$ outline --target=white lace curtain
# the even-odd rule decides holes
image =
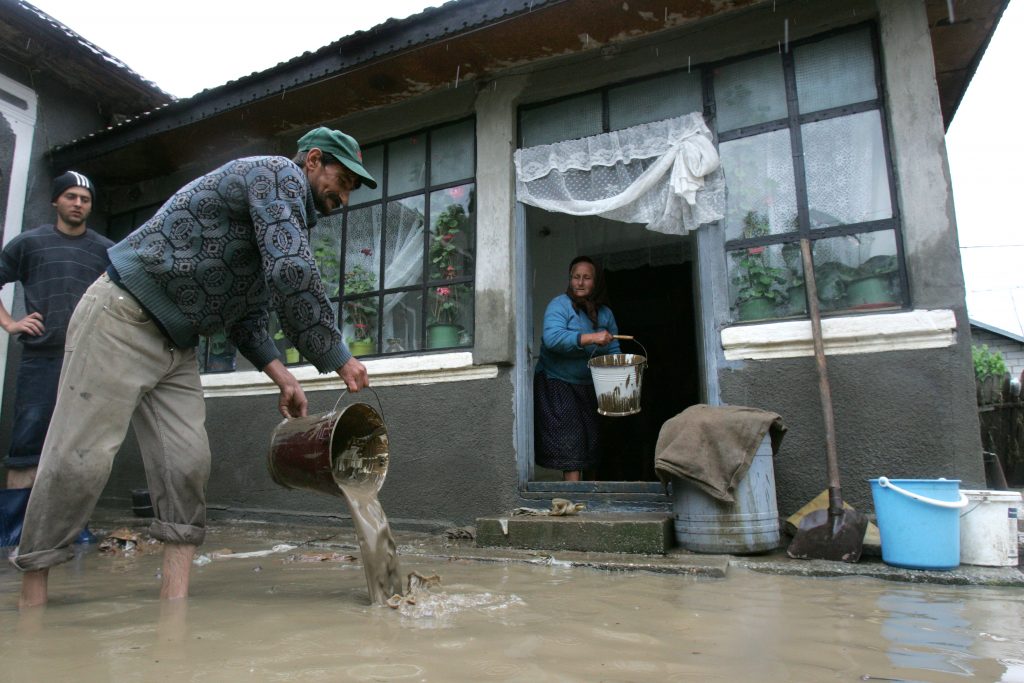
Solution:
[[[647,229],[668,234],[683,235],[701,225],[723,218],[725,205],[725,181],[711,135],[700,113],[695,112],[684,116],[650,123],[579,139],[517,150],[514,158],[517,175],[517,200],[549,211],[577,215],[595,215],[617,221],[646,224]]]

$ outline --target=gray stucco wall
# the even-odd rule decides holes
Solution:
[[[868,479],[886,475],[891,478],[963,479],[963,488],[985,488],[973,383],[964,382],[960,348],[827,357],[836,428],[837,448],[844,498],[861,510],[873,508]],[[752,406],[779,413],[790,428],[774,465],[780,514],[789,515],[827,487],[825,436],[814,358],[748,362],[719,374],[725,403]]]
[[[393,526],[435,528],[472,523],[477,516],[495,514],[513,507],[517,490],[513,442],[513,406],[510,374],[506,369],[493,379],[420,385],[392,386],[376,389],[385,418],[391,447],[389,472],[379,497]],[[269,518],[311,514],[349,517],[344,500],[308,491],[283,489],[272,481],[265,466],[271,435],[280,421],[275,394],[240,398],[212,398],[207,401],[207,423],[213,457],[208,497],[212,516]],[[130,490],[147,486],[136,442],[131,437],[118,455],[112,475],[100,504],[129,511],[131,507]],[[330,410],[339,397],[332,391],[309,392],[310,414]],[[357,400],[378,408],[374,394],[362,391],[358,396],[344,398],[341,405]]]

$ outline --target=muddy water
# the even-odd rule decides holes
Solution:
[[[383,604],[394,595],[401,595],[403,590],[396,545],[383,509],[378,499],[376,489],[365,485],[354,485],[338,482],[349,506],[361,553],[361,557],[371,602]]]
[[[249,681],[636,681],[835,681],[894,680],[935,682],[1024,681],[1024,592],[1017,588],[951,587],[893,583],[863,578],[814,579],[765,575],[732,568],[726,580],[646,573],[615,573],[545,564],[470,563],[421,556],[422,548],[400,535],[403,569],[442,576],[442,586],[397,610],[369,604],[359,562],[306,562],[296,559],[302,549],[267,557],[217,560],[193,570],[192,597],[185,603],[159,604],[159,554],[115,559],[92,552],[51,571],[51,605],[20,618],[15,608],[18,576],[5,564],[0,570],[0,681],[202,681],[206,683]],[[253,551],[300,538],[274,532],[241,534],[213,529],[206,547]]]

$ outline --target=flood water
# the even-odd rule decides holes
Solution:
[[[399,534],[402,571],[441,576],[442,584],[395,609],[371,603],[351,526],[321,546],[305,545],[261,557],[214,557],[217,549],[242,554],[297,540],[279,532],[213,528],[202,551],[209,562],[193,568],[191,599],[162,605],[158,599],[160,552],[113,556],[90,550],[51,571],[49,606],[20,615],[15,607],[21,577],[5,563],[0,568],[0,681],[413,681],[861,681],[1024,681],[1024,592],[1017,588],[959,587],[895,583],[866,578],[806,578],[766,575],[732,567],[724,580],[639,572],[617,573],[547,564],[482,563],[424,557]]]

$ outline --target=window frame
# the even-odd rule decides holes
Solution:
[[[750,52],[720,60],[666,70],[638,78],[624,80],[567,95],[521,105],[517,113],[517,148],[523,145],[523,113],[570,99],[600,93],[602,105],[602,133],[609,133],[609,92],[614,89],[683,72],[698,72],[701,80],[704,118],[712,134],[716,149],[721,143],[786,129],[790,136],[790,152],[794,177],[798,225],[796,230],[752,238],[723,239],[722,248],[723,268],[719,277],[727,281],[730,273],[726,260],[729,253],[741,249],[798,243],[805,236],[814,244],[823,239],[889,231],[894,235],[900,296],[896,306],[885,310],[896,312],[910,309],[912,300],[910,292],[893,160],[880,39],[876,22],[867,21],[824,32],[783,46]],[[810,224],[802,131],[803,125],[855,115],[877,110],[881,127],[882,149],[892,212],[890,218],[813,229]],[[876,98],[801,114],[797,92],[794,48],[828,40],[837,36],[866,30],[870,42]],[[714,91],[714,70],[773,53],[781,55],[787,109],[786,117],[720,132],[717,127],[717,108]],[[748,321],[735,319],[731,312],[733,303],[730,295],[725,302],[727,324],[754,324],[787,319],[808,319],[809,313],[786,315]],[[823,317],[864,314],[848,308],[822,311]]]
[[[363,145],[363,150],[383,147],[382,172],[378,184],[381,197],[351,205],[332,214],[343,213],[339,245],[339,293],[328,298],[335,307],[339,331],[343,334],[344,304],[349,301],[372,298],[377,305],[376,328],[377,350],[362,357],[374,358],[468,350],[473,349],[475,338],[469,344],[432,349],[427,348],[427,324],[430,290],[442,286],[468,286],[475,321],[475,293],[477,241],[477,211],[471,214],[472,240],[471,246],[474,262],[473,274],[440,280],[430,278],[430,240],[432,224],[431,197],[433,193],[461,186],[472,185],[474,194],[477,189],[477,162],[476,117],[473,115],[425,127],[400,135]],[[351,211],[381,206],[381,237],[377,255],[378,285],[386,269],[386,234],[388,205],[412,197],[422,197],[424,201],[424,233],[422,282],[399,287],[378,287],[373,294],[345,295],[344,275],[348,269],[345,259],[349,237],[349,223]],[[472,123],[472,142],[470,146],[472,157],[472,176],[431,185],[431,172],[433,139],[432,132],[468,122]],[[384,321],[381,314],[387,295],[417,291],[421,292],[420,311],[423,323],[418,333],[418,348],[387,354],[381,350]],[[389,144],[415,136],[425,137],[424,187],[388,196],[390,154],[386,153]]]
[[[705,71],[705,112],[717,144],[779,130],[787,130],[789,134],[794,177],[798,225],[796,230],[759,237],[726,239],[724,245],[725,254],[743,249],[797,243],[803,238],[810,239],[812,251],[816,242],[823,239],[887,231],[892,231],[894,235],[900,292],[898,304],[892,311],[907,310],[911,303],[904,249],[898,197],[893,166],[887,104],[885,99],[886,87],[881,61],[879,36],[873,21],[829,31],[800,41],[791,42],[781,53],[784,81],[786,89],[787,117],[727,131],[718,131],[716,124],[712,69],[757,57],[773,51],[767,50],[751,53],[708,65]],[[890,218],[819,228],[811,228],[802,129],[805,124],[841,118],[876,110],[879,116],[887,183],[892,211]],[[793,48],[827,40],[843,34],[867,30],[870,42],[874,76],[877,91],[876,98],[802,114],[799,111]],[[806,312],[801,315],[778,316],[752,321],[732,320],[732,324],[755,324],[792,318],[803,319],[810,316]],[[858,311],[843,308],[822,312],[822,316],[857,315]]]

